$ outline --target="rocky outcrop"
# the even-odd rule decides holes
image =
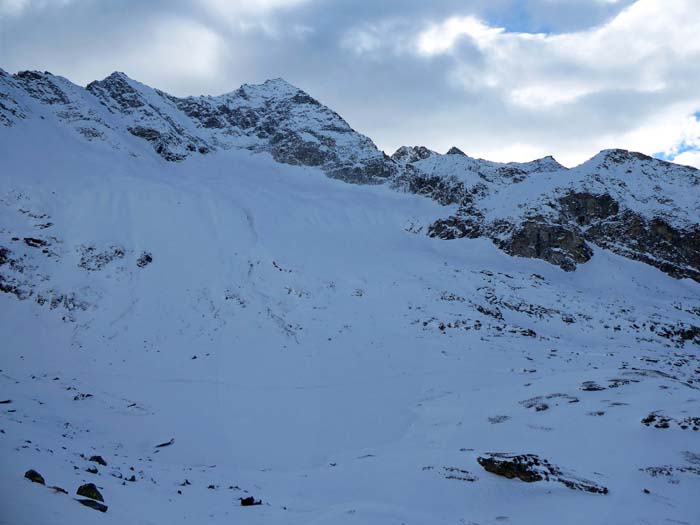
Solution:
[[[566,271],[574,271],[577,264],[585,263],[592,257],[593,252],[582,237],[573,229],[549,222],[541,215],[528,220],[514,230],[512,234],[505,240],[496,239],[496,244],[509,254],[517,256],[541,259],[558,266]]]
[[[692,221],[694,216],[669,197],[659,198],[663,182],[673,186],[680,180],[686,184],[689,192],[698,192],[700,178],[694,169],[671,165],[643,155],[613,150],[571,171],[557,171],[558,163],[550,157],[528,163],[501,165],[464,157],[457,161],[429,157],[407,165],[403,186],[407,191],[428,196],[444,205],[459,204],[457,212],[428,226],[428,236],[444,239],[488,237],[509,255],[541,259],[570,272],[592,258],[594,245],[655,267],[673,277],[700,280],[700,225]],[[498,202],[498,198],[506,202],[521,191],[525,194],[531,191],[536,190],[531,201],[522,202],[515,208],[491,211],[488,201]],[[612,166],[618,167],[619,171],[606,176],[601,173]],[[655,186],[649,195],[641,183]],[[570,179],[560,186],[557,177]],[[539,177],[544,179],[541,189],[537,187]]]
[[[477,462],[488,472],[510,479],[517,479],[529,483],[543,481],[551,481],[561,483],[570,489],[599,494],[608,494],[608,489],[594,482],[570,474],[566,474],[558,467],[534,454],[522,454],[518,455],[499,453],[491,453],[485,456],[478,457]]]
[[[466,155],[463,151],[458,148],[453,146],[446,152],[446,155],[457,155],[466,156]]]
[[[26,471],[24,475],[25,478],[35,483],[37,483],[43,485],[45,484],[45,481],[42,475],[37,472],[37,471],[33,469],[29,469],[31,470]]]
[[[419,161],[439,154],[423,146],[401,146],[391,157],[391,159],[398,163],[407,164]]]
[[[82,485],[77,489],[76,494],[88,498],[92,499],[97,501],[104,502],[104,498],[94,483],[88,483]]]
[[[618,220],[594,223],[584,234],[589,241],[620,255],[631,258],[655,267],[675,278],[689,278],[700,282],[700,225],[686,231],[675,227],[659,217],[648,219],[638,214],[628,211],[619,215]]]

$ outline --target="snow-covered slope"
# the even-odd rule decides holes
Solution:
[[[426,175],[419,161],[390,164],[404,170],[387,185],[356,185],[327,177],[327,166],[281,165],[272,149],[250,147],[248,134],[206,133],[180,116],[178,102],[126,80],[157,107],[102,106],[100,96],[55,79],[68,102],[50,103],[26,95],[28,82],[5,76],[2,106],[8,124],[0,127],[0,329],[4,340],[0,365],[1,522],[12,523],[390,523],[694,523],[700,479],[700,283],[679,278],[591,243],[592,258],[570,273],[542,260],[508,256],[486,237],[449,242],[422,233],[447,215],[473,207],[475,220],[487,225],[508,213],[515,220],[534,201],[506,188],[567,197],[566,187],[596,194],[594,174],[575,176],[576,170],[532,170],[521,181],[492,164],[484,176],[454,172],[456,181],[473,180],[484,188],[472,195],[470,183],[445,189],[445,202],[419,185],[424,181],[444,182],[445,172]],[[135,125],[205,142],[209,152],[189,151],[182,162],[166,162],[149,140],[124,130]],[[627,181],[629,192],[607,193],[641,215],[668,205]],[[78,503],[77,487],[95,482],[109,510],[103,515]],[[641,177],[658,177],[662,191],[694,191],[693,181],[662,176],[663,164]],[[627,170],[603,158],[594,170],[607,181]],[[668,223],[681,228],[693,209],[675,215],[669,206]],[[44,476],[46,487],[22,478],[30,468]],[[608,204],[585,212],[584,217],[600,217]],[[31,80],[36,92],[54,92],[40,81]],[[394,190],[408,186],[435,199]],[[258,506],[240,506],[248,496],[263,502]],[[187,152],[168,138],[169,151]],[[104,133],[95,137],[78,129],[91,128]]]

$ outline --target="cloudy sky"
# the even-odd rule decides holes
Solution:
[[[337,111],[356,129],[368,135],[389,154],[401,145],[425,145],[441,152],[454,145],[471,155],[496,160],[526,160],[551,154],[566,165],[576,165],[603,148],[623,147],[700,167],[700,0],[143,0],[0,0],[0,67],[11,72],[26,69],[49,70],[82,85],[119,70],[140,81],[176,95],[224,93],[244,84],[281,76]]]

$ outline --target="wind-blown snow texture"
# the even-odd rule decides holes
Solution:
[[[117,74],[83,88],[47,73],[0,74],[0,324],[3,342],[0,370],[1,523],[328,523],[387,524],[698,523],[697,495],[700,490],[700,288],[692,239],[698,223],[698,171],[615,150],[605,152],[569,171],[550,157],[529,163],[498,164],[470,158],[457,150],[443,156],[423,148],[403,148],[390,159],[330,110],[282,80],[272,81],[218,97],[177,99]],[[75,501],[78,486],[95,482],[109,509],[104,515]],[[46,487],[23,478],[30,468],[44,476]],[[242,507],[240,499],[252,496],[263,504]]]

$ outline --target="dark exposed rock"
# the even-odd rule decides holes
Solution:
[[[44,485],[45,481],[43,477],[35,470],[31,469],[27,471],[26,471],[24,475],[25,478],[30,480],[30,481]]]
[[[63,90],[58,86],[53,75],[47,72],[43,73],[35,71],[22,71],[17,73],[14,77],[27,93],[44,104],[69,104],[70,100]]]
[[[89,393],[77,393],[73,398],[74,401],[80,401],[88,399],[93,397],[93,395]]]
[[[511,455],[499,454],[492,457],[480,457],[476,460],[488,472],[511,479],[517,478],[526,482],[534,482],[542,480],[543,476],[534,467],[540,467],[540,461],[538,457],[534,455]]]
[[[445,153],[448,155],[459,155],[466,156],[466,155],[463,151],[458,148],[453,146]]]
[[[97,463],[103,466],[107,466],[107,462],[102,458],[103,457],[98,455],[94,455],[89,458],[89,461]]]
[[[140,97],[138,93],[128,82],[128,78],[124,73],[118,72],[114,72],[103,80],[89,83],[86,87],[87,91],[92,93],[104,102],[105,98],[104,94],[107,93],[121,106],[134,109],[139,108],[145,105],[145,101]]]
[[[595,195],[584,192],[570,192],[558,200],[561,206],[561,211],[565,218],[573,220],[580,226],[585,226],[597,221],[607,219],[616,215],[619,213],[619,204],[608,195]]]
[[[672,417],[663,415],[657,412],[652,412],[640,421],[646,426],[652,426],[658,429],[669,429],[672,423],[683,430],[687,430],[700,431],[700,417],[696,417],[690,416],[679,419]]]
[[[173,151],[172,145],[182,145],[182,140],[174,133],[163,133],[154,129],[141,126],[136,126],[127,129],[131,134],[142,139],[146,140],[151,143],[156,153],[168,161],[177,162],[184,160],[187,155]],[[192,143],[188,143],[185,147],[190,151],[196,151],[196,146]]]
[[[550,408],[550,404],[544,401],[548,401],[558,407],[559,401],[566,401],[567,404],[579,403],[579,399],[568,394],[562,393],[554,393],[543,396],[538,396],[518,402],[519,404],[528,409],[534,408],[538,412],[546,411]]]
[[[437,153],[423,146],[401,146],[395,153],[391,155],[391,159],[397,162],[406,163],[410,163],[425,159],[435,155],[437,155]]]
[[[548,461],[533,454],[522,454],[518,455],[498,453],[489,453],[488,455],[477,458],[478,463],[488,472],[511,479],[518,479],[525,482],[552,481],[560,483],[571,489],[600,494],[608,494],[608,489],[594,482],[563,473],[560,469]]]
[[[680,346],[687,342],[691,342],[695,344],[700,344],[700,327],[693,325],[688,325],[680,323],[674,326],[664,326],[657,330],[657,335],[673,341]]]
[[[640,261],[655,267],[675,278],[690,278],[700,282],[700,227],[696,226],[689,230],[682,230],[673,226],[663,219],[656,217],[650,220],[632,212],[627,211],[620,214],[616,219],[592,224],[584,234],[587,239],[620,255]]]
[[[241,506],[248,506],[261,505],[262,501],[260,500],[256,500],[253,496],[248,496],[250,497],[240,498],[239,497]]]
[[[81,256],[78,266],[81,268],[91,271],[100,271],[112,261],[123,258],[125,254],[124,248],[120,246],[113,246],[100,250],[91,245],[92,246],[82,246],[78,249]]]
[[[700,476],[700,467],[696,466],[681,466],[665,465],[663,466],[640,468],[639,470],[646,473],[652,477],[665,477],[670,478],[669,481],[674,484],[679,483],[676,474],[691,474]]]
[[[157,445],[156,444],[156,448],[161,448],[173,445],[175,441],[174,437],[173,439],[172,437],[169,441],[161,443]]]
[[[582,382],[581,389],[582,391],[586,391],[590,392],[595,391],[601,391],[606,389],[602,386],[592,381],[587,381],[583,383]]]
[[[553,224],[540,216],[536,216],[525,222],[517,229],[513,233],[511,237],[504,241],[497,240],[496,244],[509,254],[524,257],[543,259],[562,268],[566,271],[574,271],[577,264],[588,262],[592,256],[593,252],[576,230],[559,225]]]
[[[478,478],[466,470],[453,467],[443,467],[444,475],[446,479],[462,481],[469,482],[474,482],[478,480]]]
[[[85,506],[104,513],[108,511],[108,506],[103,503],[101,503],[92,499],[76,499],[78,502]]]
[[[136,264],[139,268],[143,268],[148,265],[153,261],[153,257],[151,253],[150,252],[146,252],[144,251],[139,257]]]
[[[458,216],[453,216],[439,220],[431,224],[428,228],[428,236],[446,240],[458,239],[466,237],[469,238],[477,238],[483,235],[483,230],[479,221]]]
[[[104,500],[102,495],[94,483],[88,483],[82,485],[77,489],[76,494],[84,497],[103,502]]]
[[[26,244],[31,247],[44,247],[48,245],[48,242],[44,240],[30,237],[25,237],[24,240],[25,244]]]
[[[48,488],[52,489],[55,493],[69,494],[68,493],[64,488],[57,486],[52,486]]]

